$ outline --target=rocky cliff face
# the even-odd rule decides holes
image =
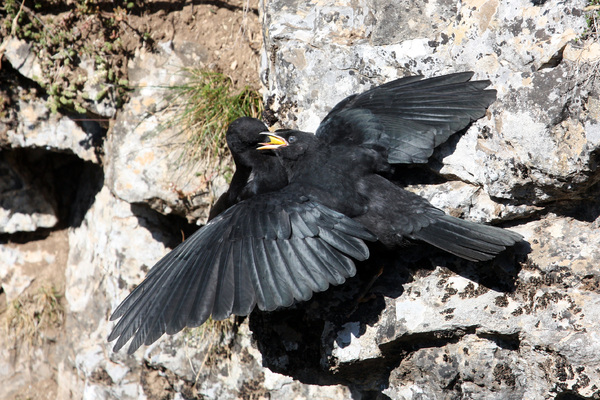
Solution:
[[[524,235],[528,243],[488,263],[473,264],[442,254],[401,254],[359,266],[359,275],[342,286],[314,296],[311,301],[271,313],[254,312],[249,318],[209,324],[163,339],[130,357],[113,351],[106,338],[113,324],[106,321],[113,309],[190,227],[185,219],[201,222],[211,201],[226,184],[205,171],[206,166],[181,164],[182,148],[168,131],[157,133],[156,126],[171,116],[160,112],[165,93],[159,87],[180,82],[172,66],[209,63],[206,48],[182,35],[158,43],[152,51],[139,48],[128,63],[130,85],[136,89],[122,108],[95,105],[113,120],[105,125],[48,110],[35,83],[36,57],[23,41],[10,40],[0,72],[11,107],[0,123],[0,249],[3,315],[11,324],[0,338],[0,397],[115,399],[158,398],[256,399],[260,398],[449,399],[589,399],[600,397],[600,272],[599,201],[597,160],[600,143],[600,94],[597,78],[600,44],[584,36],[587,26],[584,1],[470,1],[458,3],[363,0],[312,2],[277,0],[261,4],[263,40],[261,72],[270,122],[311,131],[335,103],[346,96],[400,76],[419,74],[429,76],[471,70],[498,90],[498,98],[484,118],[440,148],[425,169],[407,171],[404,177],[409,187],[452,215],[507,227]],[[38,328],[24,336],[17,305],[45,304],[47,312],[37,309]],[[365,283],[382,264],[386,267],[364,303],[354,304]]]

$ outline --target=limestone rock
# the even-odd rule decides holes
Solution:
[[[24,76],[38,82],[42,75],[41,65],[40,65],[39,61],[32,50],[32,46],[24,40],[12,37],[7,42],[5,52],[4,54],[13,67],[19,71]]]
[[[66,268],[67,288],[65,295],[71,313],[66,326],[71,334],[62,345],[70,354],[59,363],[59,396],[72,396],[89,399],[134,399],[162,392],[161,385],[174,388],[178,391],[211,399],[234,399],[259,393],[284,398],[324,398],[349,397],[349,389],[339,385],[329,388],[301,384],[289,377],[271,372],[262,366],[260,352],[253,347],[247,324],[236,324],[236,329],[224,338],[220,330],[207,323],[202,327],[161,339],[144,350],[127,357],[124,351],[113,353],[106,339],[114,323],[107,320],[107,316],[142,278],[153,263],[168,251],[158,239],[167,240],[155,213],[143,208],[135,207],[113,196],[106,186],[95,197],[95,201],[79,228],[72,229],[69,235],[70,252]]]
[[[86,107],[96,115],[112,118],[116,113],[116,99],[105,96],[98,96],[103,89],[99,82],[105,79],[106,71],[98,71],[95,67],[94,61],[88,55],[82,54],[82,60],[80,66],[80,70],[86,73],[83,91],[83,95],[86,99]],[[43,71],[38,58],[30,44],[24,40],[12,37],[7,42],[5,53],[6,57],[13,67],[17,70],[24,76],[38,83],[43,84]]]
[[[204,60],[204,48],[190,42],[159,42],[154,53],[140,49],[129,66],[130,86],[137,87],[109,130],[102,148],[103,131],[64,115],[50,115],[41,100],[19,99],[16,123],[1,127],[0,183],[1,225],[0,266],[1,300],[11,303],[46,276],[60,277],[64,287],[65,320],[60,333],[43,331],[44,349],[21,346],[0,334],[0,380],[5,383],[0,399],[23,395],[23,386],[43,387],[55,381],[57,392],[47,391],[47,398],[120,399],[186,398],[403,399],[543,399],[596,398],[600,395],[600,330],[599,217],[597,157],[600,144],[600,97],[594,75],[600,55],[598,43],[574,41],[585,28],[584,1],[440,1],[327,0],[321,1],[276,0],[261,3],[265,43],[263,70],[269,118],[285,126],[314,130],[329,108],[348,95],[401,76],[419,74],[430,76],[465,70],[475,70],[477,79],[490,79],[499,96],[486,116],[439,148],[426,168],[405,175],[407,187],[456,217],[496,224],[520,232],[529,241],[486,263],[470,263],[425,247],[408,247],[392,254],[373,246],[371,259],[356,266],[359,275],[304,302],[269,313],[254,311],[249,318],[208,323],[159,340],[131,356],[113,352],[106,339],[114,323],[107,320],[118,303],[143,279],[149,268],[182,239],[179,215],[198,221],[225,181],[215,182],[204,165],[181,168],[181,138],[158,128],[169,116],[164,86],[180,83],[179,68]],[[5,57],[22,75],[34,80],[40,69],[28,45],[11,38]],[[62,168],[32,167],[38,157],[52,157]],[[101,88],[94,86],[93,68],[84,62],[89,78],[86,88],[92,98]],[[112,115],[111,104],[89,104],[96,114]],[[25,162],[16,163],[12,157],[26,153]],[[383,274],[366,288],[384,265]]]
[[[41,392],[46,393],[47,398],[54,398],[56,391],[52,389],[56,371],[54,367],[63,356],[62,349],[57,343],[61,335],[59,331],[53,327],[48,327],[48,321],[42,321],[41,315],[36,321],[34,311],[41,312],[40,306],[32,302],[37,297],[22,297],[25,290],[41,299],[42,290],[55,290],[59,292],[63,291],[64,273],[68,250],[68,240],[66,230],[50,233],[44,240],[33,241],[23,244],[12,243],[0,245],[0,280],[3,293],[0,297],[0,307],[3,311],[2,335],[0,335],[0,379],[3,383],[0,399],[13,399],[30,391],[32,397]]]
[[[142,50],[129,67],[130,83],[138,89],[131,95],[131,99],[119,115],[108,141],[107,154],[109,161],[107,167],[107,177],[108,185],[116,196],[131,203],[148,203],[157,210],[165,214],[176,213],[194,220],[206,215],[208,205],[217,194],[214,190],[223,190],[224,180],[217,179],[212,183],[208,163],[202,162],[192,165],[186,160],[185,144],[186,138],[176,134],[178,127],[169,125],[167,121],[175,115],[172,109],[168,109],[170,92],[165,87],[181,84],[184,80],[183,68],[202,55],[201,50],[188,43],[175,44],[168,42],[161,45],[161,52],[151,53]],[[193,57],[189,54],[196,49]]]
[[[436,3],[411,3],[397,2],[383,6],[374,0],[363,0],[351,3],[330,1],[325,5],[288,0],[264,3],[265,21],[268,25],[263,62],[265,84],[268,88],[268,100],[272,113],[283,125],[313,131],[329,109],[346,96],[401,76],[421,74],[428,76],[467,70],[476,71],[476,78],[490,79],[499,99],[490,108],[489,116],[477,122],[459,139],[453,140],[438,153],[440,173],[484,188],[493,197],[536,204],[563,199],[586,190],[597,181],[595,153],[599,147],[596,140],[588,140],[584,126],[597,125],[577,104],[587,97],[593,88],[584,73],[575,84],[577,64],[562,58],[563,49],[584,29],[585,19],[580,17],[583,3],[546,2],[542,5],[487,2],[482,5],[468,2],[452,7]]]
[[[61,152],[68,152],[76,155],[83,160],[96,163],[100,162],[97,152],[104,131],[95,124],[89,124],[84,129],[76,123],[73,119],[58,113],[52,114],[43,101],[33,99],[29,101],[19,100],[18,105],[17,124],[16,129],[7,129],[6,134],[8,144],[13,148],[40,148],[48,151]]]
[[[268,367],[304,381],[315,375],[320,384],[345,383],[361,391],[401,399],[470,397],[480,399],[553,398],[559,393],[590,398],[598,395],[600,352],[595,343],[599,301],[597,286],[598,210],[598,90],[594,84],[593,67],[599,58],[597,44],[590,41],[577,44],[573,41],[584,29],[583,2],[464,2],[453,5],[431,2],[329,1],[317,4],[290,0],[263,3],[266,25],[263,64],[270,116],[284,126],[314,131],[329,109],[344,97],[401,76],[420,74],[427,76],[473,69],[476,79],[490,79],[499,96],[486,116],[436,150],[423,183],[411,176],[409,188],[454,216],[485,222],[511,221],[510,228],[522,233],[529,242],[488,263],[470,264],[433,252],[415,254],[409,249],[363,266],[363,275],[289,310],[254,314],[250,322]],[[374,285],[370,303],[349,305],[381,264],[387,267]]]

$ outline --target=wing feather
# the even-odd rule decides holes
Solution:
[[[116,342],[113,350],[117,351],[132,339],[127,352],[132,353],[141,345],[152,343],[165,333],[173,334],[188,326],[198,326],[209,318],[222,319],[232,314],[247,315],[256,305],[265,310],[271,310],[310,298],[313,292],[324,290],[331,284],[340,284],[355,273],[353,258],[361,260],[369,256],[364,240],[376,239],[364,226],[345,216],[293,192],[280,191],[251,198],[235,205],[217,216],[162,259],[151,269],[146,278],[116,309],[110,320],[119,319],[108,338]]]
[[[420,76],[402,78],[379,86],[360,94],[350,96],[340,102],[331,110],[318,127],[316,135],[329,144],[360,144],[368,146],[375,145],[386,150],[386,155],[390,163],[426,163],[435,148],[445,142],[451,135],[464,128],[471,122],[482,117],[488,107],[496,98],[496,90],[484,90],[491,83],[487,80],[470,82],[473,72],[465,72],[424,79]]]

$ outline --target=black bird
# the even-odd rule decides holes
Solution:
[[[228,192],[220,198],[211,213],[212,220],[164,257],[151,269],[146,278],[114,311],[110,320],[119,319],[108,339],[117,341],[114,347],[116,352],[133,337],[128,350],[130,354],[143,344],[150,344],[165,333],[173,334],[188,326],[199,326],[208,318],[223,319],[232,314],[247,315],[256,305],[263,310],[271,310],[310,298],[313,292],[323,291],[331,284],[340,284],[355,274],[354,260],[366,260],[370,254],[364,241],[379,240],[392,247],[406,238],[428,242],[468,259],[487,259],[521,238],[517,234],[449,217],[423,199],[392,184],[382,176],[395,163],[425,163],[435,147],[482,115],[495,98],[495,90],[485,90],[490,81],[469,81],[473,73],[467,72],[426,79],[419,76],[399,79],[345,99],[335,106],[321,123],[314,138],[298,131],[280,131],[263,145],[265,125],[254,119],[239,119],[230,126],[227,138],[237,169]],[[395,217],[388,227],[389,212]]]

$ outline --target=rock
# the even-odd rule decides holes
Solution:
[[[40,311],[40,306],[31,303],[31,298],[23,297],[25,291],[36,296],[32,299],[39,301],[41,291],[54,289],[59,292],[63,291],[64,273],[68,250],[68,240],[66,231],[58,231],[50,234],[43,239],[22,243],[1,243],[0,248],[0,278],[2,293],[0,297],[0,308],[3,318],[2,335],[0,335],[0,379],[3,383],[0,398],[11,399],[26,394],[32,397],[45,393],[49,399],[57,395],[54,385],[56,371],[54,367],[62,357],[64,351],[57,343],[60,334],[58,330],[48,326],[48,321],[41,321],[49,316],[37,315],[37,321],[33,310]]]
[[[400,346],[409,346],[413,339],[421,343],[425,335],[450,333],[454,335],[432,347],[422,348],[402,360],[390,378],[390,388],[383,393],[396,395],[418,389],[431,396],[438,395],[448,389],[457,393],[471,393],[479,398],[541,398],[555,389],[570,390],[590,398],[596,393],[595,382],[599,381],[597,370],[600,360],[594,338],[599,333],[595,321],[598,317],[597,271],[593,264],[600,240],[593,225],[572,219],[550,216],[542,220],[527,224],[519,230],[533,243],[527,266],[520,271],[515,291],[506,293],[488,289],[461,277],[447,276],[439,269],[422,281],[405,285],[405,293],[386,307],[382,321],[393,322],[393,341],[380,337],[377,341],[379,347],[393,347],[392,342],[397,341]],[[540,242],[532,238],[541,229],[549,234]],[[572,249],[567,262],[561,254],[566,247]],[[423,375],[433,367],[432,373],[425,379]]]
[[[166,214],[174,213],[187,216],[192,220],[207,216],[207,207],[219,191],[224,191],[225,181],[217,178],[211,183],[211,175],[208,162],[191,163],[182,161],[186,158],[186,138],[179,133],[179,126],[170,126],[168,121],[174,117],[174,109],[167,107],[171,104],[168,96],[174,96],[165,87],[179,85],[184,82],[183,68],[202,57],[202,50],[187,43],[174,44],[170,42],[161,44],[161,52],[151,53],[142,50],[129,67],[130,84],[139,88],[131,94],[131,99],[118,116],[107,145],[107,183],[116,196],[130,203],[148,203],[155,209]]]
[[[89,56],[83,55],[79,65],[80,69],[86,73],[86,77],[82,91],[82,98],[86,101],[85,108],[97,115],[109,118],[115,117],[117,110],[116,99],[113,98],[114,94],[109,91],[106,82],[107,71],[104,69],[98,69],[95,60]]]
[[[572,77],[577,65],[561,56],[567,43],[576,37],[576,32],[584,29],[585,19],[581,17],[581,7],[571,2],[568,6],[548,1],[542,7],[529,3],[516,8],[509,4],[488,2],[484,7],[462,4],[457,9],[436,3],[407,6],[403,1],[377,8],[378,1],[363,0],[352,6],[336,3],[323,7],[291,0],[284,0],[264,5],[268,28],[265,39],[266,55],[263,59],[270,111],[286,126],[314,131],[328,110],[346,96],[404,75],[431,75],[468,70],[476,71],[476,78],[487,78],[498,91],[498,100],[490,108],[490,115],[474,124],[467,133],[442,148],[438,154],[440,174],[483,187],[493,197],[536,204],[568,198],[575,193],[582,193],[598,181],[595,153],[599,147],[595,141],[588,141],[584,128],[590,118],[584,113],[574,109],[569,113],[568,101],[579,102],[593,89],[585,73],[580,78],[581,84],[574,84]]]
[[[80,227],[69,232],[70,251],[66,269],[67,287],[65,295],[70,312],[66,328],[71,333],[61,345],[69,350],[70,357],[64,358],[59,366],[59,396],[70,394],[75,397],[107,399],[111,398],[132,399],[163,392],[162,386],[212,399],[234,399],[258,394],[302,398],[313,396],[349,397],[349,389],[340,385],[329,388],[303,385],[286,376],[273,373],[262,367],[261,355],[253,346],[247,324],[234,323],[236,328],[223,339],[222,330],[207,323],[202,327],[164,338],[130,358],[124,351],[113,353],[106,338],[115,323],[107,321],[107,316],[142,278],[153,263],[169,250],[156,239],[165,239],[157,213],[137,207],[132,208],[128,203],[114,197],[107,187],[102,187]]]
[[[485,222],[511,221],[511,228],[523,234],[530,245],[518,247],[489,263],[471,264],[437,253],[415,253],[410,249],[365,263],[360,276],[287,310],[251,315],[251,326],[268,368],[306,382],[346,384],[360,392],[401,399],[462,397],[491,399],[550,398],[558,393],[591,398],[598,395],[600,351],[596,349],[598,296],[595,264],[599,257],[597,182],[598,126],[598,90],[591,82],[598,49],[592,41],[575,46],[572,40],[584,29],[583,3],[462,3],[450,6],[436,2],[380,4],[376,1],[312,3],[285,0],[264,3],[266,52],[263,65],[270,117],[284,126],[314,131],[329,109],[346,96],[401,76],[420,74],[428,76],[464,70],[475,70],[477,79],[490,79],[499,96],[486,116],[436,150],[421,184],[418,175],[408,177],[409,188],[454,216]],[[363,286],[383,263],[385,270],[371,290],[373,299],[366,304],[350,305]]]
[[[81,60],[78,67],[80,72],[85,72],[85,75],[82,74],[80,79],[84,82],[84,86],[81,92],[82,96],[85,100],[86,109],[97,115],[109,118],[114,117],[117,111],[117,99],[106,95],[108,86],[106,77],[107,71],[98,68],[94,60],[89,54],[80,54]],[[44,78],[42,67],[40,61],[33,48],[33,46],[24,40],[12,37],[7,42],[5,55],[10,64],[24,76],[36,82],[42,86],[48,84],[48,78]]]
[[[13,67],[17,70],[24,76],[39,83],[42,76],[42,70],[39,61],[34,53],[30,44],[24,40],[19,39],[15,37],[11,37],[6,43],[5,53],[4,54]]]
[[[325,399],[329,398],[382,399],[471,398],[476,399],[597,398],[600,394],[600,330],[599,217],[597,157],[600,144],[600,95],[593,81],[599,54],[597,42],[573,41],[586,26],[583,1],[458,2],[421,2],[369,0],[307,2],[279,0],[262,3],[265,42],[262,77],[265,83],[269,118],[285,126],[314,130],[327,111],[345,96],[404,75],[421,74],[428,76],[473,69],[477,79],[490,79],[499,96],[486,116],[436,150],[430,164],[401,176],[410,189],[456,217],[500,225],[519,232],[528,240],[487,263],[474,264],[418,245],[391,254],[373,245],[371,259],[356,266],[359,275],[304,302],[269,313],[254,311],[250,317],[210,323],[163,338],[128,357],[124,351],[115,354],[106,339],[114,323],[107,320],[116,306],[143,279],[150,267],[192,230],[179,216],[198,221],[226,182],[213,180],[206,164],[181,168],[182,139],[159,127],[170,118],[163,87],[180,83],[178,68],[203,62],[206,49],[190,41],[159,42],[153,52],[140,48],[129,63],[129,84],[136,88],[105,136],[104,130],[66,115],[49,113],[41,99],[19,98],[11,102],[19,111],[14,121],[1,125],[0,199],[3,207],[0,258],[1,301],[8,305],[48,281],[64,292],[65,319],[60,329],[39,331],[43,346],[29,346],[0,335],[0,380],[5,383],[0,398],[28,397],[102,399],[204,398],[209,399],[266,398]],[[27,43],[10,38],[5,56],[16,70],[33,80],[41,72]],[[94,69],[84,61],[88,98],[101,97]],[[97,115],[114,115],[114,105],[107,100],[87,104]],[[228,60],[224,67],[238,70],[244,65]],[[152,16],[169,18],[166,8]]]
[[[98,150],[104,131],[95,124],[88,123],[85,130],[72,119],[59,113],[52,114],[43,100],[33,99],[29,101],[19,100],[18,105],[17,124],[16,129],[7,129],[6,134],[8,144],[13,148],[40,148],[48,151],[73,153],[83,160],[92,162],[99,163]]]
[[[490,223],[500,220],[509,220],[514,218],[532,214],[542,209],[542,207],[525,204],[519,204],[501,203],[494,201],[484,189],[461,181],[447,181],[449,182],[438,184],[423,184],[406,186],[409,190],[425,198],[435,206],[445,210],[445,212],[453,216],[480,222]]]

